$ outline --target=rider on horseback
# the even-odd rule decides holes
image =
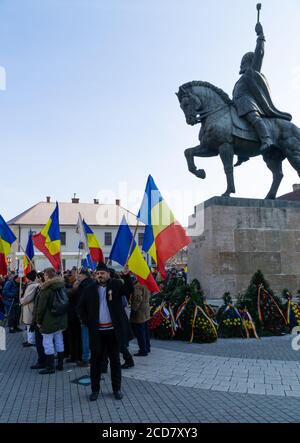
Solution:
[[[265,39],[262,24],[258,22],[255,29],[258,37],[255,52],[248,52],[242,58],[240,70],[241,77],[236,84],[233,91],[233,102],[237,110],[238,116],[246,119],[256,131],[262,143],[260,150],[263,155],[274,146],[271,133],[262,117],[281,118],[289,121],[293,118],[290,114],[281,112],[276,109],[272,102],[270,95],[269,87],[266,79],[261,72],[264,54],[264,47]],[[247,159],[245,157],[239,164]]]

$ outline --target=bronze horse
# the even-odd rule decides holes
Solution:
[[[180,86],[177,95],[182,109],[185,115],[187,124],[191,125],[202,124],[199,136],[200,145],[185,150],[185,155],[189,171],[203,180],[206,176],[204,169],[197,169],[194,162],[194,157],[212,157],[220,155],[224,168],[227,180],[227,188],[223,196],[229,197],[231,193],[235,193],[233,159],[236,154],[239,158],[239,164],[253,157],[261,155],[260,150],[261,143],[249,127],[238,135],[234,128],[234,109],[231,99],[224,91],[207,82],[193,81]],[[275,199],[280,184],[283,177],[282,162],[286,158],[300,177],[300,129],[292,123],[282,119],[270,118],[265,121],[270,126],[276,146],[262,156],[273,175],[273,182],[265,199]],[[241,121],[240,128],[244,125]]]

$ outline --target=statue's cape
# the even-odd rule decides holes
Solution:
[[[282,112],[277,109],[274,105],[271,98],[270,91],[267,80],[264,75],[259,72],[252,69],[248,69],[244,75],[244,77],[248,85],[248,87],[252,95],[259,107],[267,117],[271,117],[284,119],[290,121],[292,120],[292,116],[288,113]]]

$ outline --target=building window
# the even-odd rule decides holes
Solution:
[[[112,244],[112,233],[110,232],[105,232],[105,238],[104,242],[105,246],[111,246]]]
[[[138,245],[141,246],[143,245],[144,235],[144,233],[138,233]]]
[[[61,244],[62,246],[66,245],[66,232],[60,232],[60,238]]]
[[[65,271],[66,269],[66,259],[62,259],[62,267],[63,269],[61,270]]]

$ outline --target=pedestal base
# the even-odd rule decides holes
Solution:
[[[194,278],[198,278],[209,301],[220,300],[225,291],[229,291],[234,299],[241,292],[245,291],[253,274],[260,268],[273,289],[279,296],[283,288],[288,288],[294,295],[300,287],[300,202],[233,198],[214,197],[195,207],[195,213],[189,217],[189,233],[193,241],[188,250],[189,282]]]

